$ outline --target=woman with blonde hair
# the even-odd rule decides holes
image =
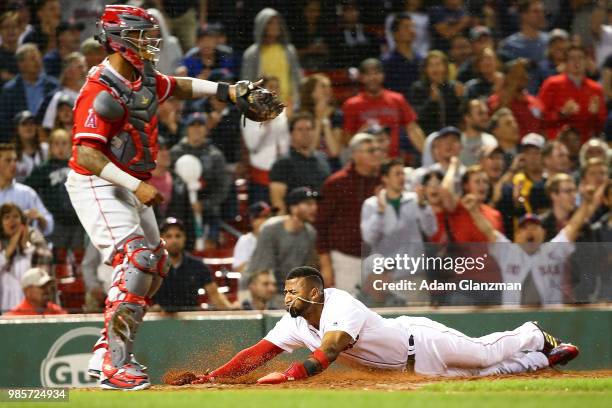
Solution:
[[[321,151],[326,154],[332,171],[338,170],[341,166],[340,159],[340,155],[343,149],[346,145],[343,129],[343,118],[342,111],[336,108],[334,104],[332,87],[330,79],[325,74],[313,74],[303,79],[301,84],[300,91],[301,106],[299,110],[309,112],[314,117],[315,121],[314,129],[315,137],[313,143],[314,148]]]

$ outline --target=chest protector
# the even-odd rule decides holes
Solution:
[[[158,150],[158,123],[157,114],[158,102],[156,90],[156,73],[151,64],[146,61],[142,78],[142,85],[139,90],[134,90],[117,76],[107,67],[103,67],[97,80],[110,88],[111,93],[104,91],[99,93],[94,100],[94,109],[100,116],[113,121],[125,118],[119,133],[110,140],[109,149],[114,159],[133,172],[149,172],[154,169]]]

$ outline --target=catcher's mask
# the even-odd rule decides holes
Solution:
[[[96,22],[97,30],[96,39],[105,47],[109,53],[118,52],[139,71],[143,72],[144,60],[154,63],[158,61],[162,42],[159,26],[155,18],[142,8],[124,5],[108,5],[100,19]]]

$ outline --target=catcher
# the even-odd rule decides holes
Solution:
[[[105,261],[114,266],[113,282],[106,301],[104,330],[101,339],[96,343],[89,373],[100,376],[100,387],[107,389],[138,390],[148,388],[150,384],[145,368],[134,360],[132,352],[134,340],[150,299],[160,286],[168,268],[168,260],[151,205],[163,201],[163,196],[147,181],[156,165],[158,129],[157,107],[171,96],[188,99],[214,95],[221,100],[235,103],[245,116],[255,121],[265,121],[275,118],[284,108],[273,94],[248,81],[241,81],[234,85],[191,78],[182,78],[163,75],[154,69],[160,50],[160,32],[156,20],[143,9],[124,5],[109,5],[97,23],[97,39],[110,54],[101,64],[91,69],[74,106],[73,150],[70,162],[71,171],[66,183],[72,204],[91,241],[101,252]]]
[[[568,362],[578,355],[578,347],[564,343],[545,332],[535,322],[528,322],[511,331],[494,333],[478,338],[472,338],[427,318],[403,316],[386,320],[344,291],[330,288],[325,290],[322,275],[314,268],[304,266],[293,269],[287,276],[285,283],[285,305],[288,312],[260,342],[240,352],[223,366],[209,373],[197,376],[192,373],[185,373],[171,381],[171,385],[198,384],[242,376],[283,352],[290,352],[304,346],[313,352],[303,363],[292,363],[284,373],[275,372],[258,379],[257,384],[274,384],[303,379],[318,374],[340,357],[364,366],[382,369],[414,371],[418,374],[441,376],[482,376],[533,371]]]

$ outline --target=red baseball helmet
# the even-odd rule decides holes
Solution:
[[[159,56],[161,41],[159,27],[155,18],[142,8],[125,5],[107,5],[102,16],[96,23],[97,29],[96,39],[111,52],[118,52],[139,71],[143,70],[143,60],[157,62]]]

